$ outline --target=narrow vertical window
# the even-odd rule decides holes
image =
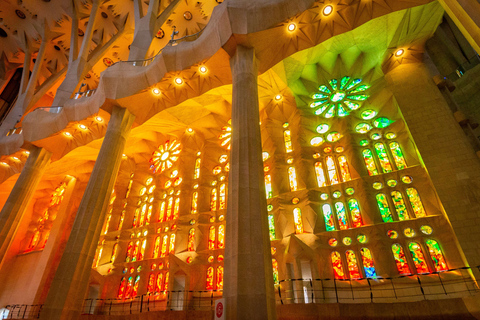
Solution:
[[[349,199],[348,202],[348,204],[352,221],[353,227],[361,227],[363,224],[363,220],[360,211],[359,205],[356,199]]]
[[[107,217],[105,224],[104,230],[103,234],[107,234],[108,232],[109,226],[112,216],[110,213]]]
[[[110,263],[112,263],[112,265],[115,261],[118,247],[118,243],[115,243],[112,249],[112,255],[111,253]]]
[[[335,226],[333,214],[331,207],[329,204],[324,204],[322,207],[323,214],[326,228],[326,231],[333,231],[335,230]]]
[[[161,256],[162,257],[166,257],[167,253],[168,239],[168,235],[164,235],[163,239],[162,239]]]
[[[265,175],[265,182],[266,198],[269,199],[273,197],[272,186],[271,175]]]
[[[268,215],[268,220],[269,230],[270,240],[275,240],[276,236],[275,232],[274,215]]]
[[[406,220],[410,219],[408,215],[408,213],[401,192],[397,191],[392,191],[391,194],[392,200],[394,204],[396,212],[398,216],[400,221]]]
[[[216,233],[214,225],[209,228],[209,231],[208,244],[209,250],[214,250],[216,246]]]
[[[315,173],[318,187],[322,187],[326,186],[326,181],[322,163],[320,162],[316,162],[315,165]]]
[[[201,162],[201,158],[197,158],[195,162],[195,168],[194,175],[194,179],[198,179],[200,176],[200,170]]]
[[[383,171],[385,173],[391,172],[393,170],[389,159],[384,145],[383,143],[377,143],[374,145],[376,153]]]
[[[293,148],[291,138],[291,134],[290,130],[285,130],[284,133],[284,140],[286,153],[290,153],[293,152]]]
[[[130,298],[132,290],[133,284],[133,278],[132,276],[128,278],[128,281],[126,287],[125,293],[125,297],[126,299]]]
[[[210,207],[211,211],[216,211],[217,209],[217,189],[215,188],[213,188],[211,192],[211,196]]]
[[[398,170],[401,170],[407,167],[407,165],[402,151],[399,144],[396,142],[391,142],[389,145],[391,151],[394,159],[395,164]]]
[[[297,184],[296,171],[294,167],[289,167],[288,170],[289,182],[290,186],[290,190],[293,191],[297,191]]]
[[[173,232],[170,236],[169,249],[169,254],[174,254],[175,252],[175,242],[176,236]]]
[[[224,249],[225,247],[225,226],[223,225],[219,225],[218,230],[218,240],[217,245],[218,249]]]
[[[155,274],[153,273],[152,272],[149,276],[148,280],[147,289],[147,293],[151,295],[152,294],[154,293],[155,289]]]
[[[294,208],[293,212],[294,214],[295,233],[297,234],[301,234],[304,232],[302,218],[302,214],[300,208]]]
[[[366,278],[376,278],[376,271],[374,265],[372,256],[370,250],[367,248],[361,248],[360,252],[361,252],[363,266]]]
[[[163,291],[163,273],[160,272],[157,276],[156,285],[155,293],[159,293]]]
[[[173,197],[169,197],[168,199],[167,214],[166,221],[171,221],[173,218]]]
[[[125,216],[125,210],[123,210],[120,217],[118,225],[117,230],[121,230],[124,222]]]
[[[102,245],[96,250],[98,250],[97,257],[94,259],[95,263],[95,267],[98,267],[99,264],[102,256],[103,250],[103,242]]]
[[[222,266],[218,266],[216,272],[216,289],[219,290],[223,289],[223,274],[224,270]]]
[[[168,270],[165,274],[164,287],[164,291],[166,292],[168,291],[169,283],[169,274]]]
[[[141,241],[136,241],[134,245],[132,256],[131,262],[132,260],[132,262],[137,261],[137,257],[139,252],[140,242]]]
[[[140,213],[140,217],[138,226],[142,227],[144,225],[146,212],[147,208],[147,206],[148,205],[144,204],[143,205],[141,208]]]
[[[421,200],[417,190],[414,188],[407,188],[406,191],[408,197],[413,210],[417,218],[426,216],[426,212],[425,211]]]
[[[132,298],[137,296],[139,283],[140,277],[140,275],[137,275],[135,279],[135,283],[134,283],[131,296]]]
[[[166,221],[165,209],[166,207],[165,201],[161,201],[163,202],[160,202],[159,211],[159,215],[158,222],[162,222]]]
[[[393,222],[393,217],[390,210],[387,199],[385,194],[377,194],[376,196],[377,204],[384,222]]]
[[[430,273],[427,265],[421,248],[419,244],[415,242],[411,242],[409,245],[409,249],[413,259],[418,274],[426,273]]]
[[[153,208],[153,205],[149,205],[148,207],[146,219],[146,225],[149,225],[151,221],[152,212]]]
[[[213,290],[214,288],[214,269],[213,267],[209,267],[207,268],[206,285],[206,290]]]
[[[372,176],[380,174],[379,173],[376,165],[373,158],[373,155],[370,149],[364,149],[362,152],[363,157],[369,176]]]
[[[136,208],[133,220],[132,225],[133,228],[137,227],[139,217],[140,213],[140,208]]]
[[[332,156],[328,156],[325,158],[328,175],[329,180],[331,185],[334,185],[340,183],[336,169],[335,162]]]
[[[188,241],[187,250],[190,251],[195,251],[195,228],[191,228],[189,231],[188,237]]]
[[[224,183],[220,185],[219,190],[219,210],[225,209],[226,207],[226,184]]]
[[[346,253],[347,264],[349,272],[350,278],[351,279],[359,279],[362,277],[361,276],[357,262],[356,256],[353,250],[347,250]]]
[[[153,256],[154,260],[156,258],[158,258],[160,252],[161,244],[161,237],[159,236],[157,237],[156,237],[154,245]]]
[[[29,249],[34,249],[37,245],[40,239],[40,233],[37,229],[32,237],[32,238],[29,245]]]
[[[343,203],[341,202],[336,202],[335,204],[335,208],[339,225],[340,230],[344,230],[348,229],[348,223],[347,221],[345,208]]]
[[[349,181],[351,180],[351,176],[350,173],[349,168],[346,157],[342,155],[337,158],[338,160],[340,171],[342,177],[342,181],[344,182]]]
[[[130,262],[132,254],[133,246],[133,242],[129,242],[127,247],[126,258],[126,262]]]
[[[192,196],[191,210],[191,214],[195,214],[198,213],[198,192],[195,191]]]
[[[138,259],[138,261],[144,260],[143,259],[146,247],[146,239],[143,239],[142,244],[139,250]]]
[[[345,279],[345,276],[341,259],[340,253],[336,252],[332,252],[331,256],[331,260],[334,274],[335,279]]]
[[[118,297],[119,299],[123,299],[125,294],[126,278],[124,277],[121,278],[119,289],[118,292]]]
[[[180,198],[176,198],[175,200],[174,209],[173,219],[178,219],[179,215],[180,203]]]
[[[400,244],[393,244],[392,246],[392,250],[396,264],[398,270],[400,274],[411,274],[411,272],[406,259],[403,248]]]
[[[272,259],[273,274],[274,284],[278,284],[279,282],[279,276],[278,267],[278,263],[276,259]]]
[[[440,271],[444,271],[448,270],[447,264],[442,252],[437,241],[430,239],[426,241],[426,244],[428,248],[430,256],[437,272]]]

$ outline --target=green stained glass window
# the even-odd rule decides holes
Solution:
[[[341,139],[342,137],[342,135],[338,132],[330,132],[327,136],[327,141],[331,142],[335,142]]]
[[[345,97],[345,93],[341,91],[337,92],[331,95],[330,98],[331,101],[334,102],[342,101]]]
[[[393,170],[389,159],[384,145],[383,143],[376,143],[374,146],[377,155],[381,166],[384,173],[387,173],[392,171]]]
[[[339,225],[340,230],[344,230],[348,229],[348,224],[346,216],[346,211],[343,203],[341,202],[336,202],[335,204],[335,208]]]
[[[360,146],[367,146],[369,144],[368,140],[364,139],[359,142]]]
[[[404,230],[404,235],[409,238],[411,238],[415,236],[416,235],[415,231],[411,228],[407,228],[405,229]]]
[[[310,144],[313,146],[318,146],[322,144],[323,142],[323,138],[321,137],[315,137],[311,139]]]
[[[358,79],[354,79],[347,87],[346,90],[349,90],[358,84],[362,81],[361,79],[357,78]]]
[[[355,191],[354,188],[350,187],[346,189],[345,192],[347,195],[353,195]]]
[[[366,243],[367,239],[367,237],[363,234],[361,234],[357,236],[357,240],[358,242],[364,244],[362,243]]]
[[[339,191],[335,191],[333,192],[333,196],[336,200],[337,199],[341,196],[341,192]]]
[[[398,233],[394,230],[388,230],[387,232],[387,236],[391,239],[395,239],[398,238]]]
[[[357,133],[366,133],[372,129],[371,125],[367,123],[358,123],[360,124],[356,125],[355,130]]]
[[[406,191],[408,197],[413,210],[417,218],[426,216],[426,213],[424,209],[423,204],[421,200],[417,190],[414,188],[407,188]]]
[[[330,105],[330,107],[326,112],[324,115],[325,118],[331,118],[335,116],[335,105]]]
[[[399,219],[401,221],[410,219],[408,215],[408,213],[401,192],[397,191],[392,191],[391,194],[392,199]]]
[[[392,139],[396,138],[396,134],[392,132],[387,133],[385,136],[387,139]]]
[[[376,196],[377,204],[384,222],[393,222],[393,217],[390,210],[388,203],[387,198],[385,194],[377,194]]]
[[[361,105],[359,103],[346,100],[344,102],[347,107],[352,110],[356,110],[359,109]]]
[[[329,98],[329,95],[328,95],[321,93],[316,93],[312,95],[312,98],[315,99],[322,99]]]
[[[349,245],[351,245],[352,241],[353,240],[349,237],[344,237],[342,241],[344,244],[348,246]]]
[[[330,196],[326,193],[322,193],[320,196],[321,200],[327,200],[329,197]]]
[[[413,242],[409,244],[409,249],[412,255],[413,260],[418,274],[430,273],[427,265],[421,248],[419,244],[415,242]]]
[[[400,244],[393,244],[392,247],[392,251],[396,262],[397,268],[400,274],[411,274],[411,272],[406,259],[403,248]]]
[[[383,184],[380,182],[375,182],[373,183],[373,187],[375,190],[379,190],[383,188]]]
[[[387,185],[390,187],[395,187],[397,185],[397,181],[393,179],[387,181]]]
[[[321,134],[325,133],[329,130],[330,126],[327,124],[321,124],[317,126],[316,131]]]
[[[349,94],[351,95],[347,95],[347,99],[348,98],[352,100],[359,101],[364,101],[368,99],[368,95],[362,94]]]
[[[342,104],[338,104],[337,107],[338,109],[337,113],[339,117],[344,117],[349,115],[348,111],[344,108]]]
[[[311,103],[310,106],[312,108],[313,108],[323,105],[325,103],[326,103],[327,100],[319,100],[321,101],[316,101]]]
[[[369,109],[370,110],[366,110],[362,111],[361,116],[364,120],[368,120],[374,118],[377,114],[377,112],[373,110]]]
[[[272,211],[273,209],[273,205],[267,205],[267,211]]]
[[[333,231],[335,230],[335,226],[333,214],[331,207],[329,204],[324,204],[322,207],[326,229],[326,231]]]
[[[345,90],[346,88],[346,86],[350,80],[350,77],[346,76],[342,78],[341,81],[340,88],[341,90]]]
[[[401,179],[403,183],[408,184],[412,183],[413,182],[413,178],[410,176],[403,176]]]
[[[338,82],[336,79],[333,79],[329,81],[329,83],[333,90],[337,90],[337,86]]]
[[[371,139],[373,140],[377,140],[381,139],[382,135],[381,137],[381,134],[377,133],[373,133],[372,135],[371,133]]]
[[[437,241],[430,239],[426,241],[426,244],[428,248],[430,256],[437,272],[441,271],[445,271],[449,269],[448,268],[444,257]]]
[[[352,222],[353,227],[361,227],[363,224],[362,216],[361,215],[359,205],[356,199],[349,199],[348,202],[348,206],[350,211]]]
[[[394,122],[385,117],[380,117],[376,119],[375,119],[373,123],[373,125],[377,128],[383,128],[387,127],[392,123]]]
[[[331,93],[330,89],[325,85],[320,85],[322,86],[319,86],[318,90],[325,93]]]
[[[420,229],[422,233],[428,235],[432,234],[433,230],[431,226],[426,225],[422,225]]]
[[[394,141],[395,142],[390,142],[389,145],[391,151],[393,155],[395,164],[398,170],[401,170],[407,167],[405,159],[402,151],[399,144],[398,143]]]
[[[269,230],[270,240],[275,240],[276,236],[275,231],[274,216],[272,215],[268,215],[268,220]]]
[[[328,106],[329,108],[330,104],[325,104],[315,111],[315,114],[318,115],[322,114],[327,108]]]
[[[373,155],[370,149],[364,149],[362,152],[362,153],[364,160],[369,176],[377,175],[379,174],[375,163],[373,157]]]
[[[361,252],[363,265],[365,273],[366,278],[375,278],[377,277],[374,265],[372,256],[370,250],[367,248],[362,248],[360,252]]]

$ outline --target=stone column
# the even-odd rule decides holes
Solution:
[[[57,270],[41,313],[40,318],[45,320],[76,319],[80,314],[83,302],[89,283],[88,283],[95,252],[105,217],[106,210],[119,168],[125,144],[133,122],[134,116],[126,109],[114,106],[105,137],[83,197],[78,210],[75,222],[64,252]]]
[[[467,260],[471,267],[480,265],[480,242],[475,240],[480,238],[480,218],[478,214],[480,210],[480,162],[462,129],[458,124],[444,98],[432,79],[424,63],[402,64],[388,73],[385,77],[396,99],[423,161],[433,183],[458,240],[459,244],[465,255],[466,261],[456,261],[455,264],[465,264]]]
[[[29,201],[30,201],[51,157],[51,153],[44,149],[36,148],[30,150],[30,154],[22,171],[0,213],[0,267],[19,225]]]
[[[258,320],[276,319],[270,241],[269,240],[262,157],[257,80],[258,71],[254,49],[241,46],[237,46],[236,53],[230,60],[233,81],[231,165],[229,177],[226,235],[225,263],[225,277],[224,296],[226,300],[226,319],[233,320],[241,319]]]

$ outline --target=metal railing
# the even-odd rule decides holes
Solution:
[[[63,106],[49,106],[47,107],[40,107],[35,109],[35,110],[39,109],[45,111],[45,112],[54,113],[60,113],[63,108]]]
[[[16,127],[11,129],[7,132],[6,136],[9,136],[15,134],[21,134],[23,131],[22,127]]]
[[[88,97],[92,95],[96,92],[96,89],[91,89],[84,92],[78,92],[74,95],[73,99],[79,99],[83,97]]]
[[[3,313],[0,317],[0,319],[35,319],[39,318],[41,309],[42,309],[43,305],[8,305],[4,308],[8,310],[8,314],[4,315]]]

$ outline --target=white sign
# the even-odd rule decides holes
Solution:
[[[221,298],[223,299],[220,299],[216,300],[215,305],[215,320],[225,320],[225,299]]]

